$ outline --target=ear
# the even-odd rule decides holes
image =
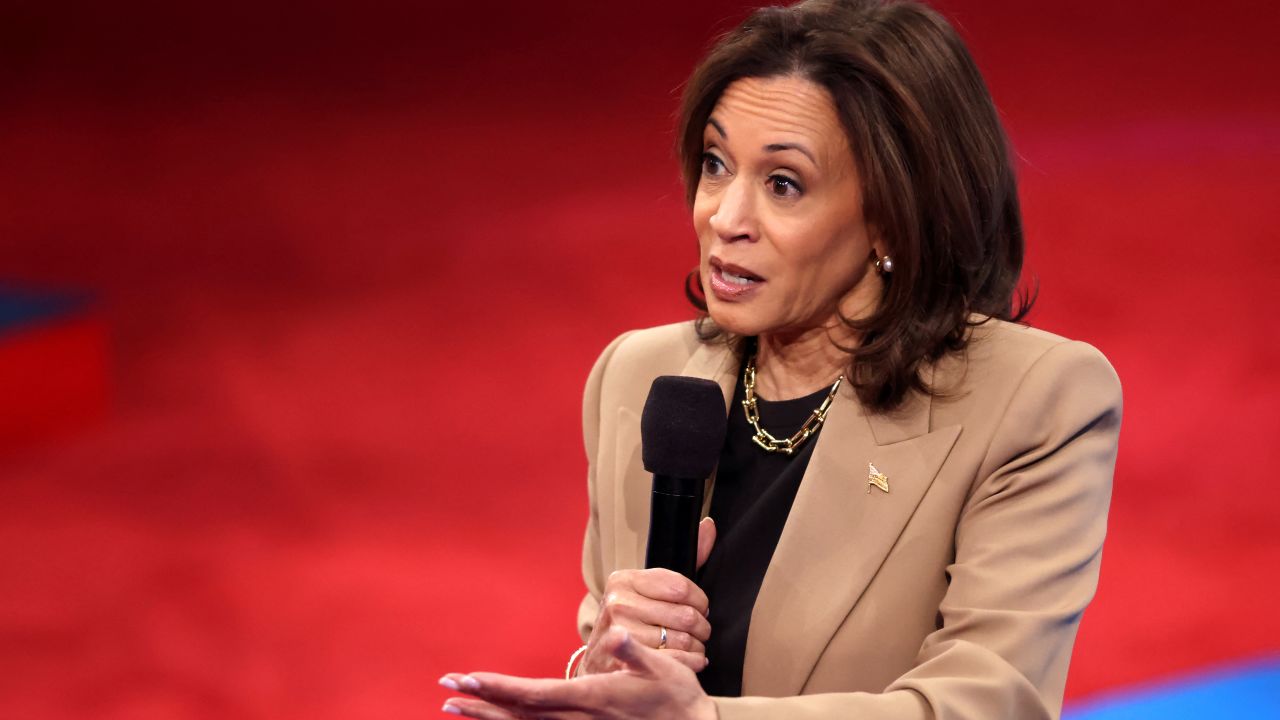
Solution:
[[[890,254],[890,250],[881,233],[875,228],[868,228],[868,232],[872,251],[872,260],[878,259]]]

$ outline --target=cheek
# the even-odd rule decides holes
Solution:
[[[706,193],[699,191],[695,196],[692,212],[692,215],[695,227],[700,231],[708,225],[709,219],[714,212],[713,204],[711,199]]]
[[[843,259],[839,241],[833,237],[833,229],[811,221],[776,224],[775,236],[779,254],[788,259],[788,264],[798,280],[811,282],[819,278],[831,276]]]
[[[843,242],[831,244],[816,261],[815,272],[820,282],[827,292],[833,294],[842,294],[853,288],[862,278],[864,268],[858,260],[860,256],[860,243],[847,239]]]
[[[801,294],[823,302],[846,292],[860,281],[864,269],[860,261],[866,241],[856,234],[839,233],[833,236],[829,228],[819,229],[810,227],[794,235],[783,253],[791,259],[793,289]]]
[[[714,213],[714,205],[701,193],[696,196],[692,214],[693,226],[698,239],[700,248],[704,257],[708,248],[711,234],[710,225],[710,218]]]

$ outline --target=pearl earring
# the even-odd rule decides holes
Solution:
[[[879,274],[884,275],[891,274],[893,271],[893,260],[887,255],[876,259],[875,266]]]

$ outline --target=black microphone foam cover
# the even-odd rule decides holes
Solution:
[[[642,456],[644,468],[650,473],[678,478],[704,479],[710,476],[718,461],[726,435],[727,413],[723,392],[717,383],[705,379],[681,376],[659,376],[654,380],[643,410],[641,421]]]

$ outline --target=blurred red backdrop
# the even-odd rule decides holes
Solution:
[[[578,546],[585,513],[578,393],[596,353],[621,330],[689,318],[680,287],[695,251],[670,148],[676,91],[710,37],[744,15],[745,2],[558,3],[230,2],[200,6],[134,0],[114,4],[9,2],[0,12],[0,279],[95,290],[110,337],[111,412],[90,428],[29,444],[0,458],[0,716],[31,718],[397,717],[437,710],[441,672],[482,668],[555,675],[574,646]],[[1280,650],[1277,452],[1280,273],[1280,96],[1274,84],[1276,5],[1260,2],[1076,5],[950,0],[941,6],[971,42],[1018,150],[1031,257],[1042,294],[1033,324],[1096,344],[1114,361],[1126,388],[1126,415],[1101,590],[1082,627],[1068,698],[1217,661]]]

